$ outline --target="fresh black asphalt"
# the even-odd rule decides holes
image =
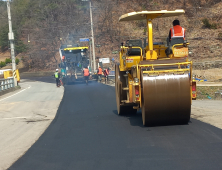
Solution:
[[[141,112],[135,115],[117,116],[115,97],[115,88],[94,82],[90,82],[88,86],[84,84],[76,84],[66,86],[64,96],[54,120],[45,132],[33,146],[17,161],[8,170],[222,170],[222,130],[196,120],[192,119],[188,125],[157,126],[158,127],[143,127],[141,117]]]

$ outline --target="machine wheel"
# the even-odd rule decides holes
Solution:
[[[116,96],[117,110],[119,115],[128,114],[133,114],[134,112],[134,114],[138,111],[135,109],[133,109],[133,105],[131,104],[127,104],[121,103],[121,100],[126,100],[127,98],[126,91],[122,90],[122,88],[126,86],[125,79],[123,75],[126,73],[124,72],[119,71],[119,65],[116,65],[115,68],[115,86]]]
[[[147,75],[140,74],[142,75],[141,81],[142,79],[142,120],[144,126],[165,125],[172,124],[186,124],[190,121],[191,103],[190,88],[189,79],[189,75],[187,74],[182,75],[178,75],[150,77]]]

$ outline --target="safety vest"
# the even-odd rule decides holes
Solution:
[[[105,69],[105,75],[108,75],[109,73],[108,69]]]
[[[174,27],[170,29],[171,31],[171,38],[175,38],[180,37],[185,38],[185,29],[180,26],[181,25],[175,25],[177,26],[172,26]]]
[[[59,73],[57,72],[55,72],[55,78],[59,78]]]
[[[102,74],[102,68],[99,67],[98,72],[98,74]]]
[[[89,76],[89,71],[86,67],[84,70],[84,76]]]

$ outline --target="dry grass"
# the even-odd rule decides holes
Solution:
[[[216,98],[215,96],[215,92],[219,91],[217,90],[222,90],[222,86],[217,86],[211,87],[213,86],[208,86],[198,87],[197,85],[197,100],[205,99],[214,100],[222,100],[222,98],[218,97],[220,98]]]
[[[11,58],[11,55],[9,51],[2,53],[0,53],[0,62],[3,61],[5,61],[6,58]]]

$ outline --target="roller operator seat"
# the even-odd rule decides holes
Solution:
[[[130,56],[140,56],[141,55],[141,51],[140,48],[131,48],[127,50],[127,55]]]
[[[171,41],[169,41],[169,36],[167,39],[167,45],[168,47],[165,52],[167,56],[171,54],[172,54],[172,49],[173,45],[178,44],[183,44],[185,41],[183,37],[175,37],[171,38]]]

